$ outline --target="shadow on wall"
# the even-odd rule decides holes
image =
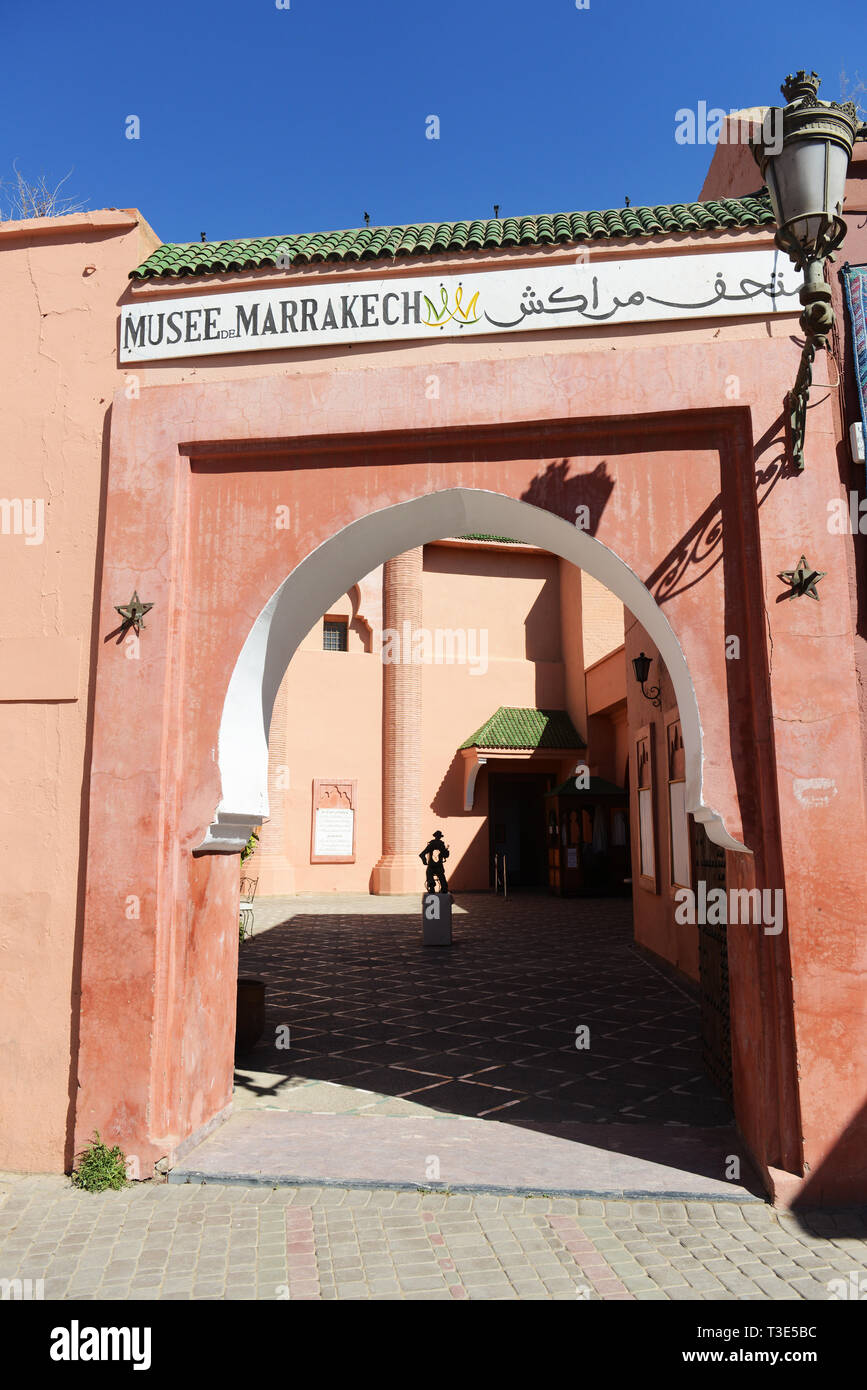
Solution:
[[[725,529],[723,511],[723,497],[721,491],[644,582],[660,605],[704,579],[723,560]],[[798,477],[793,465],[786,457],[783,438],[779,437],[781,452],[766,468],[755,470],[756,507],[760,507],[783,477]],[[754,459],[759,458],[779,434],[780,420],[756,443],[753,452]]]
[[[524,644],[524,656],[527,661],[538,665],[562,662],[563,656],[560,627],[559,566],[553,573],[546,576],[542,588],[525,615],[524,622],[525,637]],[[537,670],[537,697],[548,698],[543,686],[540,692]]]
[[[101,523],[97,530],[97,541],[94,559],[94,580],[91,604],[91,628],[86,672],[87,706],[79,817],[79,851],[70,995],[70,1035],[64,1146],[64,1172],[70,1172],[75,1158],[74,1132],[77,1101],[81,1021],[82,964],[86,901],[86,881],[90,827],[90,795],[96,695],[96,671],[99,647],[107,638],[101,638],[99,619],[101,596],[99,577],[102,573],[105,548],[105,528]],[[105,518],[108,496],[109,448],[112,410],[109,405],[104,414],[100,455],[99,518]]]
[[[485,817],[471,840],[459,857],[453,857],[449,864],[449,884],[456,890],[467,887],[464,882],[465,873],[474,882],[481,878],[487,884],[488,833],[487,818],[487,792],[486,779],[483,774],[476,786],[474,814]],[[455,752],[447,770],[430,804],[430,810],[436,822],[440,824],[448,841],[448,821],[463,817],[463,787],[464,763],[460,752]]]
[[[463,814],[463,759],[460,752],[456,751],[441,782],[430,804],[430,808],[435,818],[443,820]]]
[[[863,1191],[863,1177],[867,1152],[867,1102],[853,1117],[824,1161],[806,1179],[797,1198],[792,1205],[792,1211],[804,1230],[832,1238],[856,1238],[863,1242],[867,1236],[867,1209],[862,1200],[856,1208],[855,1201],[833,1213],[829,1211],[824,1174],[826,1170],[831,1174],[834,1185],[838,1187],[840,1170],[845,1166],[851,1175],[853,1188]],[[857,1297],[867,1299],[867,1277]]]
[[[349,627],[350,631],[358,637],[363,651],[369,653],[373,651],[372,642],[373,638],[371,626],[367,619],[359,614],[361,600],[359,583],[355,583],[348,591],[347,595],[351,604],[352,612]]]
[[[571,523],[579,522],[590,535],[597,536],[601,519],[616,484],[607,459],[603,459],[591,472],[569,476],[574,459],[564,456],[556,462],[550,461],[522,495],[522,500],[559,515]],[[720,492],[644,581],[657,603],[662,605],[670,598],[699,582],[722,561],[724,537],[722,492]],[[755,471],[756,504],[759,508],[781,480],[798,476],[785,451],[783,419],[781,415],[761,439],[753,444],[753,458],[758,460],[773,443],[779,443],[780,452],[766,467]],[[620,448],[626,453],[638,447],[634,438],[612,443],[611,454]],[[579,517],[579,507],[588,508],[583,518]]]
[[[568,476],[573,460],[564,457],[557,462],[548,463],[543,474],[537,476],[523,494],[521,500],[561,516],[571,523],[579,524],[590,535],[596,536],[602,515],[614,489],[615,481],[608,471],[607,460],[602,460],[591,472]],[[586,507],[586,512],[579,516],[579,507]]]

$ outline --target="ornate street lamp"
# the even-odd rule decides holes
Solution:
[[[644,689],[649,676],[652,659],[642,652],[639,656],[633,659],[632,663],[636,680],[646,698],[657,708],[661,708],[660,688],[658,686]]]
[[[788,402],[793,457],[798,471],[803,471],[806,410],[816,350],[825,348],[833,322],[830,287],[825,280],[824,262],[842,242],[847,231],[842,212],[847,171],[855,140],[867,138],[867,127],[860,124],[854,103],[822,102],[817,95],[821,79],[802,70],[788,77],[780,89],[788,104],[783,108],[771,108],[764,122],[762,138],[752,147],[768,189],[777,224],[776,243],[804,273],[804,284],[799,295],[803,308],[800,323],[806,339],[796,380]],[[782,128],[782,144],[777,137]]]

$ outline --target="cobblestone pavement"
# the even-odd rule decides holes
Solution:
[[[62,1178],[8,1175],[0,1179],[0,1279],[44,1279],[44,1298],[74,1300],[179,1299],[359,1299],[822,1300],[857,1297],[867,1286],[867,1229],[863,1216],[848,1213],[795,1217],[760,1204],[583,1200],[351,1190],[139,1184],[119,1193],[82,1194]]]

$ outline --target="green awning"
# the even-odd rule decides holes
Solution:
[[[500,707],[482,726],[461,745],[461,749],[477,748],[481,749],[522,751],[549,750],[574,750],[586,748],[586,743],[575,728],[567,712],[563,710],[543,710],[531,708]]]

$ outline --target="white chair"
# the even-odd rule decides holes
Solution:
[[[243,932],[243,939],[253,935],[254,916],[253,903],[259,879],[254,879],[242,877],[240,888],[240,926]]]

